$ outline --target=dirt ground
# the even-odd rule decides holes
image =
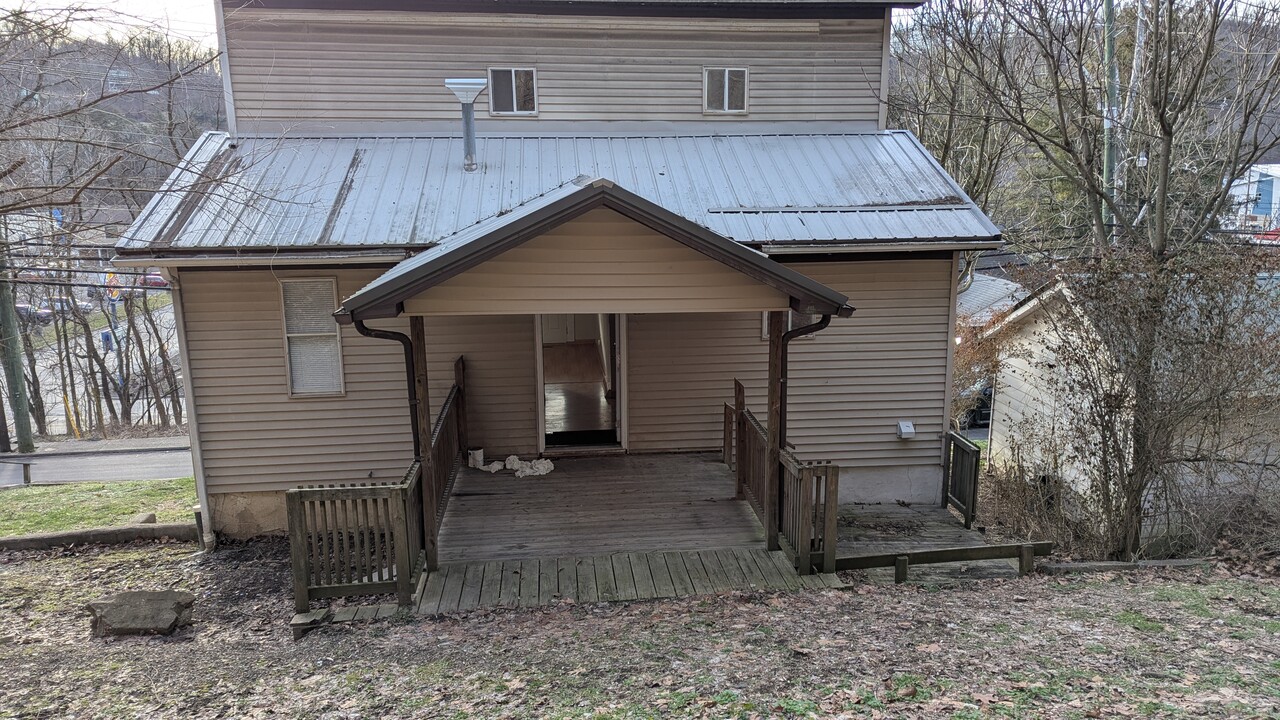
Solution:
[[[952,587],[855,583],[852,590],[770,594],[737,593],[699,599],[483,612],[432,621],[409,618],[318,630],[296,644],[290,636],[287,547],[275,541],[225,547],[207,558],[183,543],[0,556],[0,717],[274,718],[497,717],[505,718],[790,717],[1276,717],[1280,712],[1280,582],[1233,575],[1225,570],[971,581]],[[193,626],[172,638],[89,639],[84,601],[116,589],[186,589],[198,595]]]

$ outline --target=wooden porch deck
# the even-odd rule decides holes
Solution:
[[[508,470],[494,474],[469,468],[460,470],[439,532],[440,565],[542,558],[553,559],[643,552],[765,548],[764,532],[746,501],[735,500],[734,475],[714,453],[691,454],[621,455],[555,460],[555,469],[547,476],[516,478]]]
[[[735,548],[727,549],[677,552],[633,552],[590,556],[459,563],[444,565],[429,577],[418,597],[416,608],[421,615],[437,615],[488,607],[535,607],[565,601],[588,603],[672,598],[729,591],[786,590],[837,588],[844,586],[834,574],[798,576],[782,552],[759,549]]]

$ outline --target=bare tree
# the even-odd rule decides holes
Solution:
[[[945,97],[976,98],[960,113],[975,124],[994,123],[1016,138],[1014,157],[1005,156],[1005,181],[1017,191],[1011,202],[992,208],[998,222],[1017,227],[1016,249],[1051,260],[1054,280],[1070,300],[1054,304],[1044,342],[1065,381],[1057,390],[1071,409],[1055,418],[1053,453],[1085,468],[1074,489],[1084,494],[1105,554],[1126,558],[1142,550],[1143,516],[1155,498],[1179,495],[1191,475],[1211,474],[1211,482],[1226,482],[1271,461],[1258,452],[1276,437],[1274,425],[1258,413],[1257,398],[1268,397],[1278,370],[1257,357],[1280,358],[1280,338],[1273,332],[1280,309],[1273,286],[1257,279],[1277,270],[1274,257],[1216,231],[1231,208],[1230,186],[1280,141],[1280,11],[1272,7],[1225,0],[1190,2],[1148,0],[1120,5],[1116,26],[1117,68],[1108,67],[1104,43],[1108,30],[1101,0],[958,0],[926,13],[930,37],[947,48],[938,61],[947,71],[933,73]],[[1107,89],[1120,64],[1128,67],[1128,86],[1116,87],[1114,106]],[[1117,160],[1107,171],[1108,134]],[[1028,431],[1027,443],[1044,438]]]

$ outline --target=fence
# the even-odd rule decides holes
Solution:
[[[790,555],[798,573],[802,575],[811,574],[815,567],[822,572],[835,572],[837,529],[838,468],[828,463],[814,464],[802,464],[787,450],[781,453],[782,476],[780,537],[782,549]]]
[[[722,452],[725,461],[735,472],[738,499],[746,499],[764,528],[770,548],[781,547],[788,551],[799,573],[808,575],[816,565],[824,572],[831,572],[835,563],[838,496],[838,468],[828,463],[800,464],[789,451],[779,451],[779,464],[770,466],[768,436],[764,427],[745,405],[745,391],[742,383],[734,381],[734,404],[724,406],[724,433]]]
[[[395,593],[401,605],[409,605],[422,565],[422,523],[413,501],[422,497],[421,464],[413,462],[402,483],[303,487],[286,491],[286,503],[292,559],[296,612],[309,612],[311,600],[346,596]]]
[[[954,507],[961,513],[966,530],[971,528],[976,515],[981,449],[958,433],[948,432],[944,437],[943,457],[944,487],[942,507],[950,506]]]

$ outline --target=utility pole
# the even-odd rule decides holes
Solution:
[[[29,407],[22,360],[21,337],[15,304],[14,284],[10,282],[9,257],[9,233],[8,218],[0,215],[0,357],[10,393],[10,402],[13,412],[19,452],[27,453],[35,451]]]
[[[1114,0],[1104,0],[1103,9],[1104,37],[1104,56],[1106,92],[1106,102],[1103,120],[1104,137],[1103,164],[1103,187],[1106,200],[1115,201],[1115,175],[1117,167],[1117,121],[1119,74],[1116,56],[1116,31],[1114,5]],[[1109,241],[1113,236],[1114,216],[1108,204],[1104,201],[1102,208],[1103,230]]]

